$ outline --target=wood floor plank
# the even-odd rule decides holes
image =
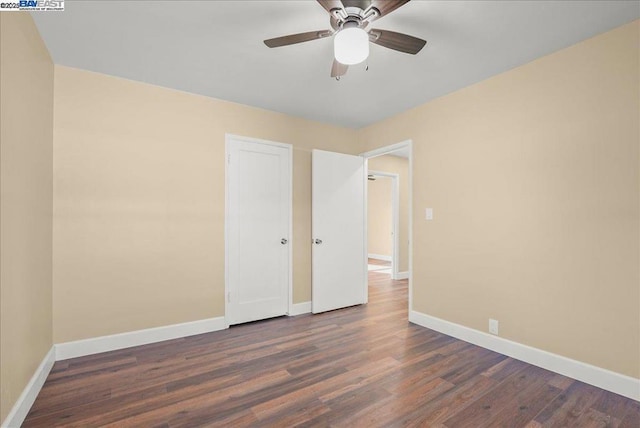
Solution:
[[[560,427],[575,426],[576,421],[595,404],[600,397],[605,391],[595,387],[579,382],[574,382],[566,391],[562,393],[543,410],[535,419],[545,427]]]
[[[620,400],[619,396],[615,394],[609,394],[603,393],[597,401],[593,404],[592,408],[603,414],[608,415],[621,420],[628,414],[635,415],[640,415],[640,403],[632,400]],[[636,425],[640,428],[640,422]]]
[[[390,426],[392,423],[400,421],[406,416],[411,414],[411,410],[424,404],[453,387],[453,385],[439,378],[437,378],[410,390],[405,396],[405,400],[397,400],[394,396],[382,400],[374,406],[371,406],[355,414],[345,414],[340,424],[343,426],[362,427],[381,426]]]
[[[561,390],[550,385],[543,375],[536,381],[524,389],[518,392],[507,404],[503,405],[499,412],[484,424],[485,427],[507,427],[512,428],[519,427],[523,427],[537,415],[546,405],[560,394]]]
[[[368,375],[377,371],[385,373],[390,369],[394,369],[400,365],[395,359],[388,357],[377,361],[364,365],[358,369],[344,372],[320,383],[315,383],[302,388],[298,388],[286,394],[282,394],[272,400],[266,401],[252,408],[252,411],[261,419],[268,417],[274,413],[278,412],[282,413],[281,409],[291,405],[295,401],[300,399],[304,400],[314,396],[318,396],[353,385],[358,385],[367,384],[375,380]]]
[[[497,381],[484,376],[479,376],[470,381],[459,385],[451,389],[436,399],[419,408],[415,408],[412,413],[412,422],[406,427],[421,427],[425,426],[434,427],[444,427],[443,421],[452,417],[463,411],[486,393],[492,390],[497,385]]]
[[[221,331],[56,362],[24,423],[23,427],[223,427],[270,426],[345,427],[469,427],[496,426],[538,428],[560,426],[581,426],[640,427],[640,403],[587,385],[410,323],[407,319],[407,281],[393,281],[388,274],[370,271],[369,304],[320,314],[278,318],[240,325]]]
[[[451,418],[445,421],[444,425],[448,427],[471,427],[475,428],[483,426],[487,426],[492,419],[497,419],[501,412],[513,406],[513,402],[521,391],[528,389],[541,383],[546,383],[553,375],[552,373],[532,366],[528,366],[522,370],[513,374],[500,383],[493,389],[478,399],[471,405]]]
[[[623,418],[618,428],[635,428],[640,427],[640,412],[636,413],[637,412],[630,412]]]

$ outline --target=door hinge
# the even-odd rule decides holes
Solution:
[[[227,160],[229,165],[231,162],[231,154],[228,154],[228,158]]]
[[[231,301],[231,292],[228,292],[227,295],[227,302],[230,303]]]

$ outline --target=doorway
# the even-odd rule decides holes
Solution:
[[[404,142],[363,153],[363,157],[367,160],[368,191],[367,200],[368,204],[367,211],[367,242],[368,258],[367,265],[370,279],[369,284],[375,283],[402,284],[408,288],[408,306],[411,310],[412,292],[411,276],[412,262],[412,251],[410,239],[412,232],[412,142],[409,140]]]
[[[367,177],[367,235],[368,257],[368,270],[391,275],[393,279],[398,279],[399,264],[400,228],[399,210],[400,206],[400,174],[391,172],[374,170],[369,167]],[[399,161],[392,160],[390,163],[396,171],[408,169]]]

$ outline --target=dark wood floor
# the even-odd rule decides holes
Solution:
[[[223,331],[80,358],[57,362],[24,423],[26,427],[72,426],[77,427],[108,426],[180,427],[223,426],[330,426],[365,427],[414,426],[437,427],[640,427],[640,403],[622,397],[412,324],[407,322],[407,281],[391,281],[389,275],[370,272],[369,304],[323,314],[274,319],[239,326]]]

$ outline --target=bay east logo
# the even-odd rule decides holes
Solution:
[[[64,0],[19,0],[19,7],[24,10],[24,9],[41,10],[64,10]]]
[[[0,2],[0,12],[9,11],[64,11],[64,0],[15,0],[17,1]]]

